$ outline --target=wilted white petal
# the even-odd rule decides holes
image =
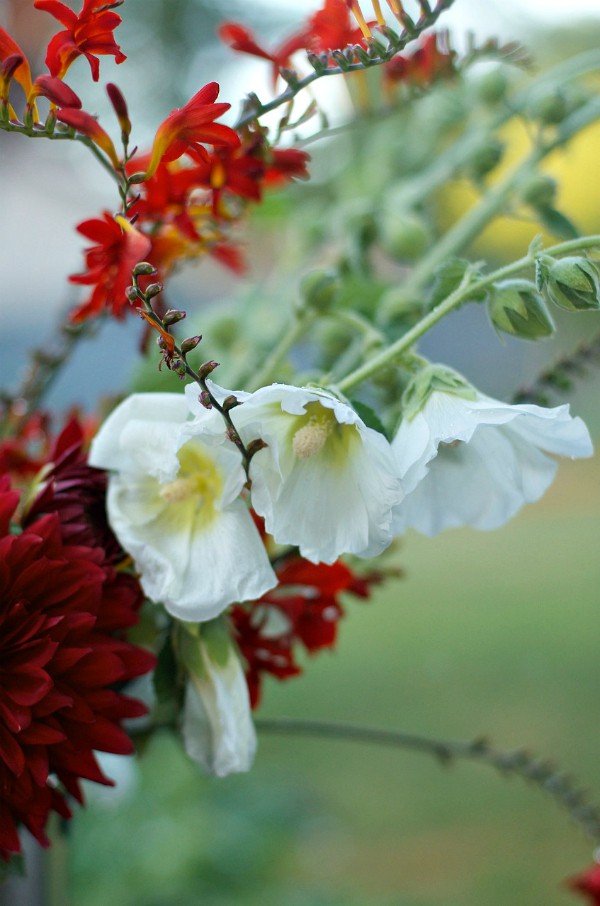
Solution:
[[[226,663],[222,665],[212,658],[206,646],[201,643],[204,669],[201,676],[194,675],[189,680],[186,689],[182,732],[186,752],[209,773],[221,777],[232,773],[248,771],[251,766],[256,750],[256,735],[251,716],[248,689],[240,662],[232,648]]]

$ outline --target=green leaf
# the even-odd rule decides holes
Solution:
[[[355,411],[366,425],[370,428],[385,436],[389,440],[385,427],[377,414],[371,407],[360,401],[355,399],[351,399],[350,404]]]
[[[559,238],[566,240],[578,238],[580,234],[572,221],[559,211],[549,206],[540,206],[536,209],[543,226]]]
[[[459,287],[468,269],[473,267],[472,263],[464,259],[453,258],[446,262],[437,270],[429,301],[429,307],[434,308],[448,297],[453,292]],[[475,301],[482,301],[486,296],[486,290],[481,290],[478,292],[474,292],[470,298]],[[477,274],[474,272],[473,277],[476,278]]]
[[[179,689],[178,684],[178,666],[173,648],[171,635],[169,632],[158,655],[157,664],[153,674],[153,683],[154,689],[157,699],[160,703],[176,700],[178,696]]]

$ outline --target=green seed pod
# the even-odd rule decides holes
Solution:
[[[600,276],[596,267],[588,258],[573,256],[557,259],[542,254],[536,261],[537,284],[549,300],[561,308],[571,312],[600,309]]]
[[[536,340],[551,336],[555,329],[554,324],[539,292],[532,282],[518,279],[500,282],[493,286],[488,303],[488,312],[493,326],[499,331],[528,340]]]

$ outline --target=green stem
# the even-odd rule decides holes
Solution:
[[[23,135],[29,138],[37,138],[46,139],[52,141],[77,141],[86,146],[110,175],[112,179],[119,183],[121,182],[120,176],[114,169],[109,160],[89,137],[78,133],[73,134],[71,131],[55,131],[50,133],[44,129],[38,129],[26,126],[22,123],[4,122],[0,120],[0,129],[4,131]]]
[[[537,758],[523,750],[507,752],[494,750],[484,738],[471,741],[444,741],[398,731],[327,721],[286,718],[257,718],[254,723],[259,731],[275,734],[325,738],[390,746],[426,753],[436,758],[444,765],[459,759],[474,761],[491,767],[504,776],[514,774],[535,785],[554,798],[557,803],[568,812],[572,820],[594,841],[600,842],[600,809],[586,802],[586,793],[575,786],[567,775],[560,771],[549,761]]]
[[[344,393],[361,383],[392,363],[413,346],[415,342],[419,339],[445,316],[496,281],[510,276],[533,265],[535,261],[535,251],[530,251],[527,255],[518,260],[500,268],[477,280],[473,280],[468,270],[459,287],[430,312],[417,324],[394,343],[337,383],[337,389]],[[600,235],[582,237],[552,246],[545,250],[548,255],[560,255],[600,245]]]
[[[389,61],[406,47],[411,42],[417,39],[423,31],[432,26],[443,12],[451,7],[455,0],[439,0],[435,7],[429,14],[421,16],[410,31],[405,30],[395,39],[393,44],[378,57],[375,57],[368,62],[348,63],[343,68],[339,66],[316,70],[305,77],[296,81],[285,90],[280,96],[265,104],[260,103],[257,98],[255,104],[250,104],[250,109],[242,114],[234,126],[235,130],[240,130],[251,123],[264,114],[272,111],[294,99],[297,94],[315,81],[323,77],[338,75],[351,72],[360,72],[373,67],[382,65]]]

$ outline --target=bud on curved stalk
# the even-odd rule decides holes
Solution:
[[[540,294],[532,282],[524,280],[509,280],[493,285],[488,304],[488,313],[493,326],[499,331],[528,340],[536,340],[551,336],[556,328]]]
[[[339,279],[336,273],[318,270],[306,275],[303,279],[300,286],[300,291],[305,307],[306,307],[318,312],[326,312],[330,310],[334,303],[340,287]]]
[[[541,255],[536,260],[536,279],[538,287],[543,291],[548,299],[559,307],[571,312],[600,309],[600,276],[597,268],[589,259],[577,256],[570,256],[558,260],[546,255]]]

